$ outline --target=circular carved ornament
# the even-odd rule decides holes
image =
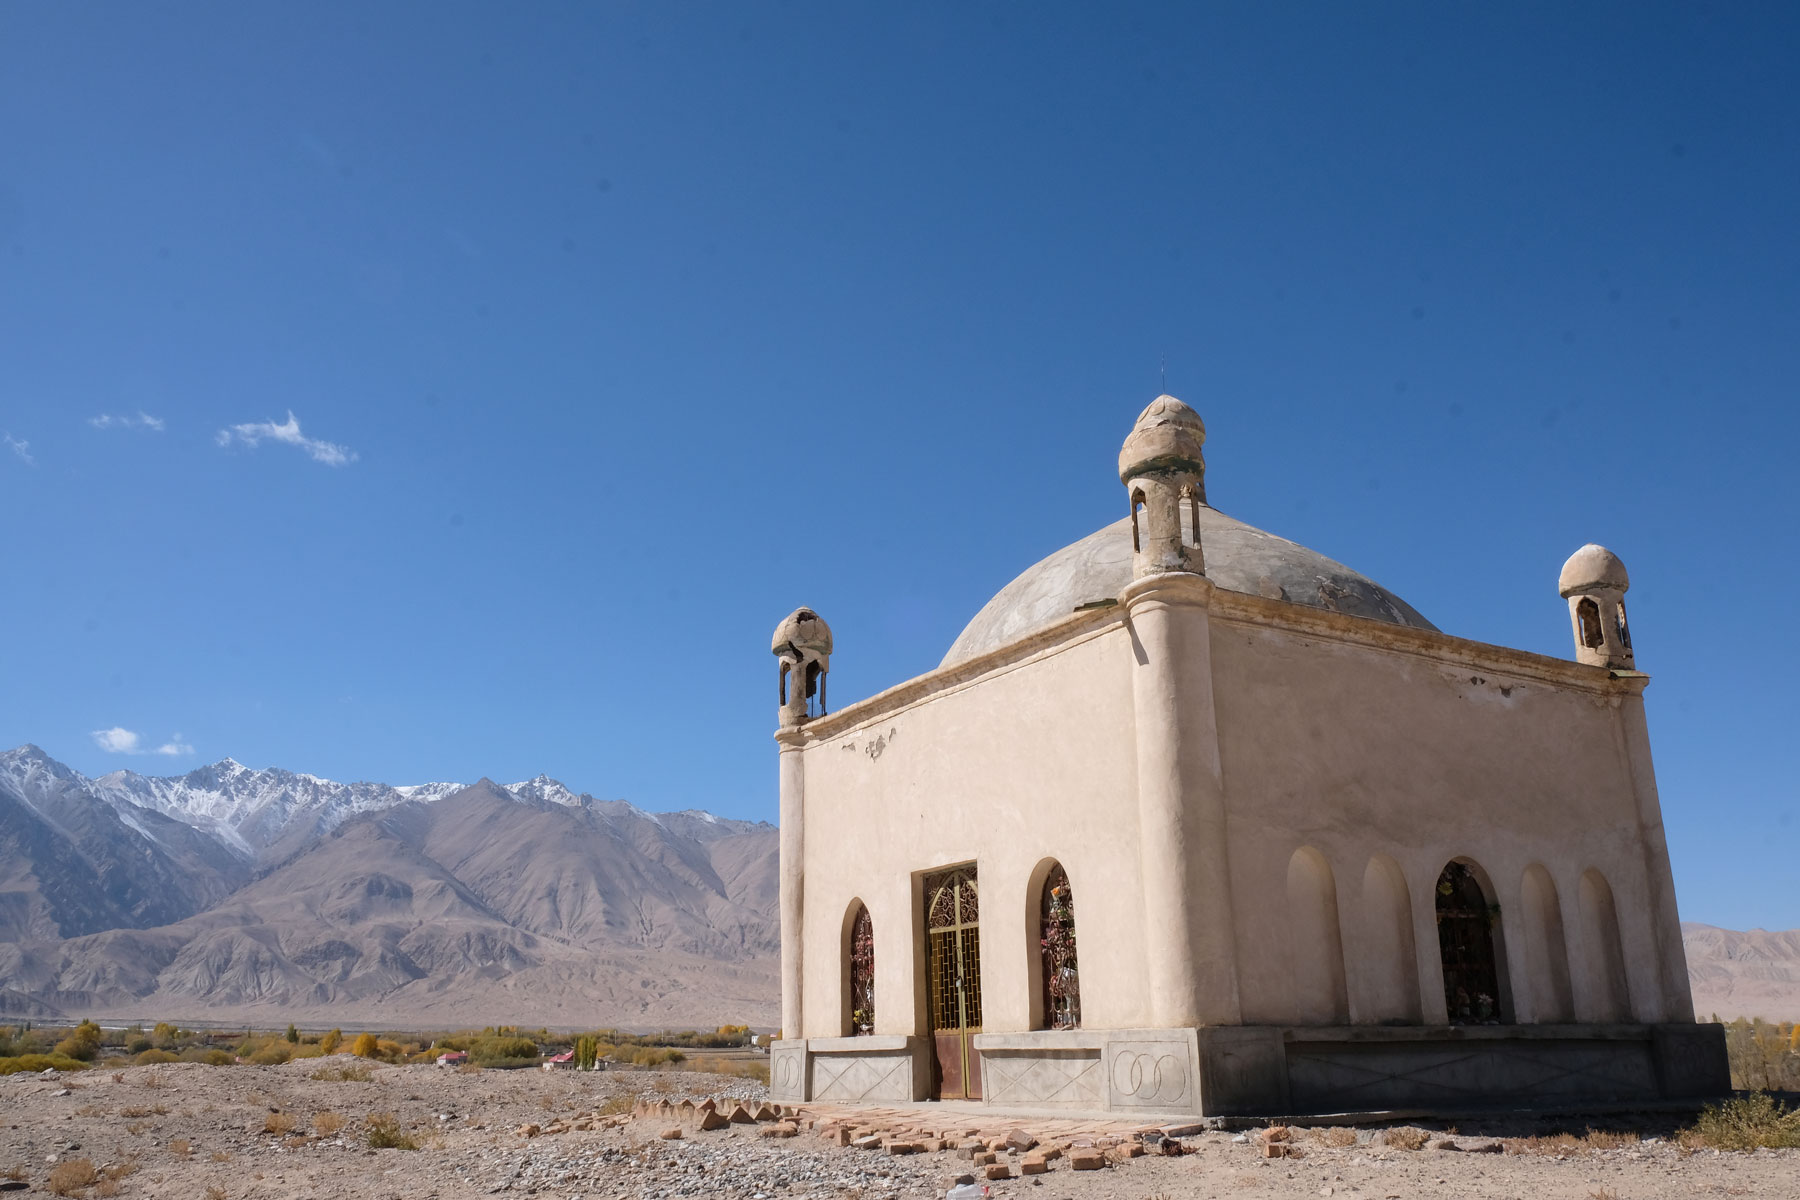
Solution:
[[[1140,1103],[1148,1104],[1173,1102],[1183,1097],[1187,1090],[1186,1067],[1176,1055],[1122,1050],[1115,1057],[1112,1072],[1112,1082],[1115,1092]]]
[[[774,1064],[776,1084],[785,1094],[791,1094],[798,1088],[800,1071],[800,1055],[788,1054],[779,1057]]]

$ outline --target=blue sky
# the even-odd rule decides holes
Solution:
[[[549,774],[602,797],[774,819],[772,626],[797,603],[817,606],[837,632],[831,693],[838,705],[930,668],[985,599],[1032,561],[1124,512],[1113,460],[1132,417],[1166,383],[1209,422],[1209,495],[1220,509],[1345,561],[1392,588],[1450,633],[1568,656],[1558,566],[1589,539],[1623,555],[1684,916],[1736,927],[1800,925],[1795,746],[1794,381],[1800,377],[1800,106],[1792,81],[1800,13],[1790,6],[1098,5],[12,5],[0,9],[0,620],[7,634],[0,745],[35,742],[82,770],[174,773],[219,758],[388,782]]]

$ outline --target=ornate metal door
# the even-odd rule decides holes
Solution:
[[[981,1030],[981,1000],[979,950],[979,909],[975,864],[968,864],[926,877],[925,890],[930,1018],[936,1053],[938,1098],[981,1098],[980,1058],[970,1039]]]
[[[1490,906],[1479,881],[1465,863],[1453,861],[1443,870],[1436,887],[1436,912],[1448,1019],[1451,1024],[1497,1024],[1504,1022],[1492,925],[1498,917],[1498,906]]]

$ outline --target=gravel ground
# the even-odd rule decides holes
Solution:
[[[630,1102],[714,1098],[724,1107],[767,1098],[763,1086],[746,1080],[690,1073],[490,1071],[465,1074],[428,1067],[375,1067],[368,1081],[311,1078],[356,1061],[342,1057],[269,1067],[175,1064],[53,1077],[0,1078],[0,1187],[12,1167],[34,1193],[45,1193],[55,1168],[85,1158],[103,1178],[75,1194],[184,1200],[368,1200],[528,1196],[597,1200],[724,1196],[733,1200],[798,1200],[805,1197],[940,1197],[958,1173],[976,1169],[952,1149],[906,1155],[838,1147],[810,1129],[786,1139],[763,1138],[754,1124],[701,1133],[690,1122],[679,1141],[658,1136],[677,1122],[666,1118],[630,1119]],[[1258,1134],[1205,1133],[1183,1139],[1181,1156],[1136,1158],[1076,1173],[1060,1158],[1047,1174],[992,1182],[993,1196],[1035,1200],[1210,1200],[1324,1196],[1382,1200],[1422,1197],[1507,1197],[1519,1200],[1636,1200],[1720,1196],[1800,1200],[1800,1150],[1687,1154],[1652,1127],[1651,1138],[1608,1149],[1507,1140],[1502,1153],[1402,1148],[1367,1130],[1351,1145],[1347,1130],[1294,1130],[1300,1157],[1266,1158]],[[420,1150],[369,1149],[367,1117],[388,1112]],[[585,1116],[598,1128],[523,1136],[527,1124],[552,1129]],[[988,1133],[1003,1134],[1015,1126],[998,1121]],[[929,1109],[908,1118],[929,1126]]]

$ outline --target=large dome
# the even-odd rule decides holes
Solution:
[[[1205,572],[1216,586],[1413,628],[1437,629],[1401,598],[1357,572],[1310,549],[1255,528],[1204,505],[1198,512]],[[1093,602],[1113,599],[1132,579],[1131,517],[1125,517],[1058,551],[1027,569],[991,599],[965,628],[942,661],[944,667],[994,650],[1048,625]],[[1186,504],[1182,505],[1184,531],[1192,532]]]

